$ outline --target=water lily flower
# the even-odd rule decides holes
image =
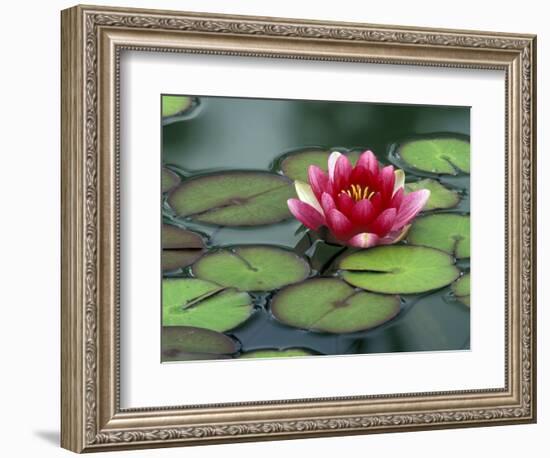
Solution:
[[[405,172],[392,166],[381,167],[373,151],[367,150],[359,158],[354,168],[347,157],[338,152],[333,152],[328,159],[328,175],[318,167],[313,165],[308,168],[308,184],[300,181],[294,181],[298,199],[288,199],[288,206],[293,215],[309,229],[316,230],[324,226],[337,243],[350,246],[365,248],[396,243],[405,237],[412,221],[422,209],[430,196],[430,190],[423,189],[405,194],[404,188]]]

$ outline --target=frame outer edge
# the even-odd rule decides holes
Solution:
[[[81,47],[82,40],[82,14],[80,6],[61,11],[61,206],[61,398],[61,425],[60,446],[77,453],[85,449],[85,410],[84,344],[85,308],[83,286],[85,282],[83,232],[84,234],[84,202],[83,187],[85,164],[84,131],[84,79],[83,75],[84,53]]]

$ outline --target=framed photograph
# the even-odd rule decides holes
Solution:
[[[535,36],[513,34],[98,7],[78,6],[62,11],[62,447],[80,452],[535,422],[536,418],[536,265]]]

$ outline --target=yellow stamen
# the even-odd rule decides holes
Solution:
[[[357,184],[352,184],[349,189],[343,190],[340,192],[346,194],[350,197],[357,201],[364,199],[371,199],[375,192],[376,191],[370,191],[368,185],[364,188]]]

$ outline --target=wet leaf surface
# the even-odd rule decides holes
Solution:
[[[458,258],[466,258],[470,257],[470,216],[451,213],[438,213],[417,218],[414,222],[408,234],[407,239],[411,244],[431,247],[448,252]]]
[[[287,287],[276,294],[272,301],[271,311],[275,318],[287,325],[303,329],[333,333],[348,333],[373,328],[391,319],[399,312],[400,304],[397,296],[375,294],[355,289],[339,279],[333,278],[317,278]]]
[[[405,143],[399,147],[398,154],[403,161],[410,167],[421,171],[440,174],[448,174],[455,175],[459,172],[470,173],[470,143],[464,140],[453,138],[436,138],[434,139],[425,139],[412,141]]]
[[[382,246],[356,252],[345,257],[341,260],[339,265],[342,277],[346,282],[358,287],[375,292],[391,294],[413,294],[438,289],[449,284],[459,276],[459,271],[454,264],[454,259],[448,254],[442,251],[431,248],[416,246],[398,245],[400,246]]]
[[[176,279],[164,279],[162,283],[163,326],[190,326],[209,329],[221,332],[234,328],[248,319],[252,312],[252,304],[250,296],[246,293],[238,291],[232,288],[226,288],[211,282],[197,279],[186,278]]]
[[[303,280],[308,276],[310,271],[309,264],[302,258],[291,251],[275,247],[257,245],[259,246],[240,246],[213,251],[206,255],[195,264],[192,268],[193,275],[204,280],[208,280],[227,287],[232,287],[244,291],[267,291],[277,289],[283,286]]]
[[[229,172],[206,175],[184,181],[180,186],[171,193],[168,200],[170,205],[179,216],[188,217],[197,222],[225,226],[253,226],[271,224],[281,221],[291,216],[287,204],[288,199],[295,196],[295,192],[291,182],[285,178],[275,174],[260,172],[244,172]]]

